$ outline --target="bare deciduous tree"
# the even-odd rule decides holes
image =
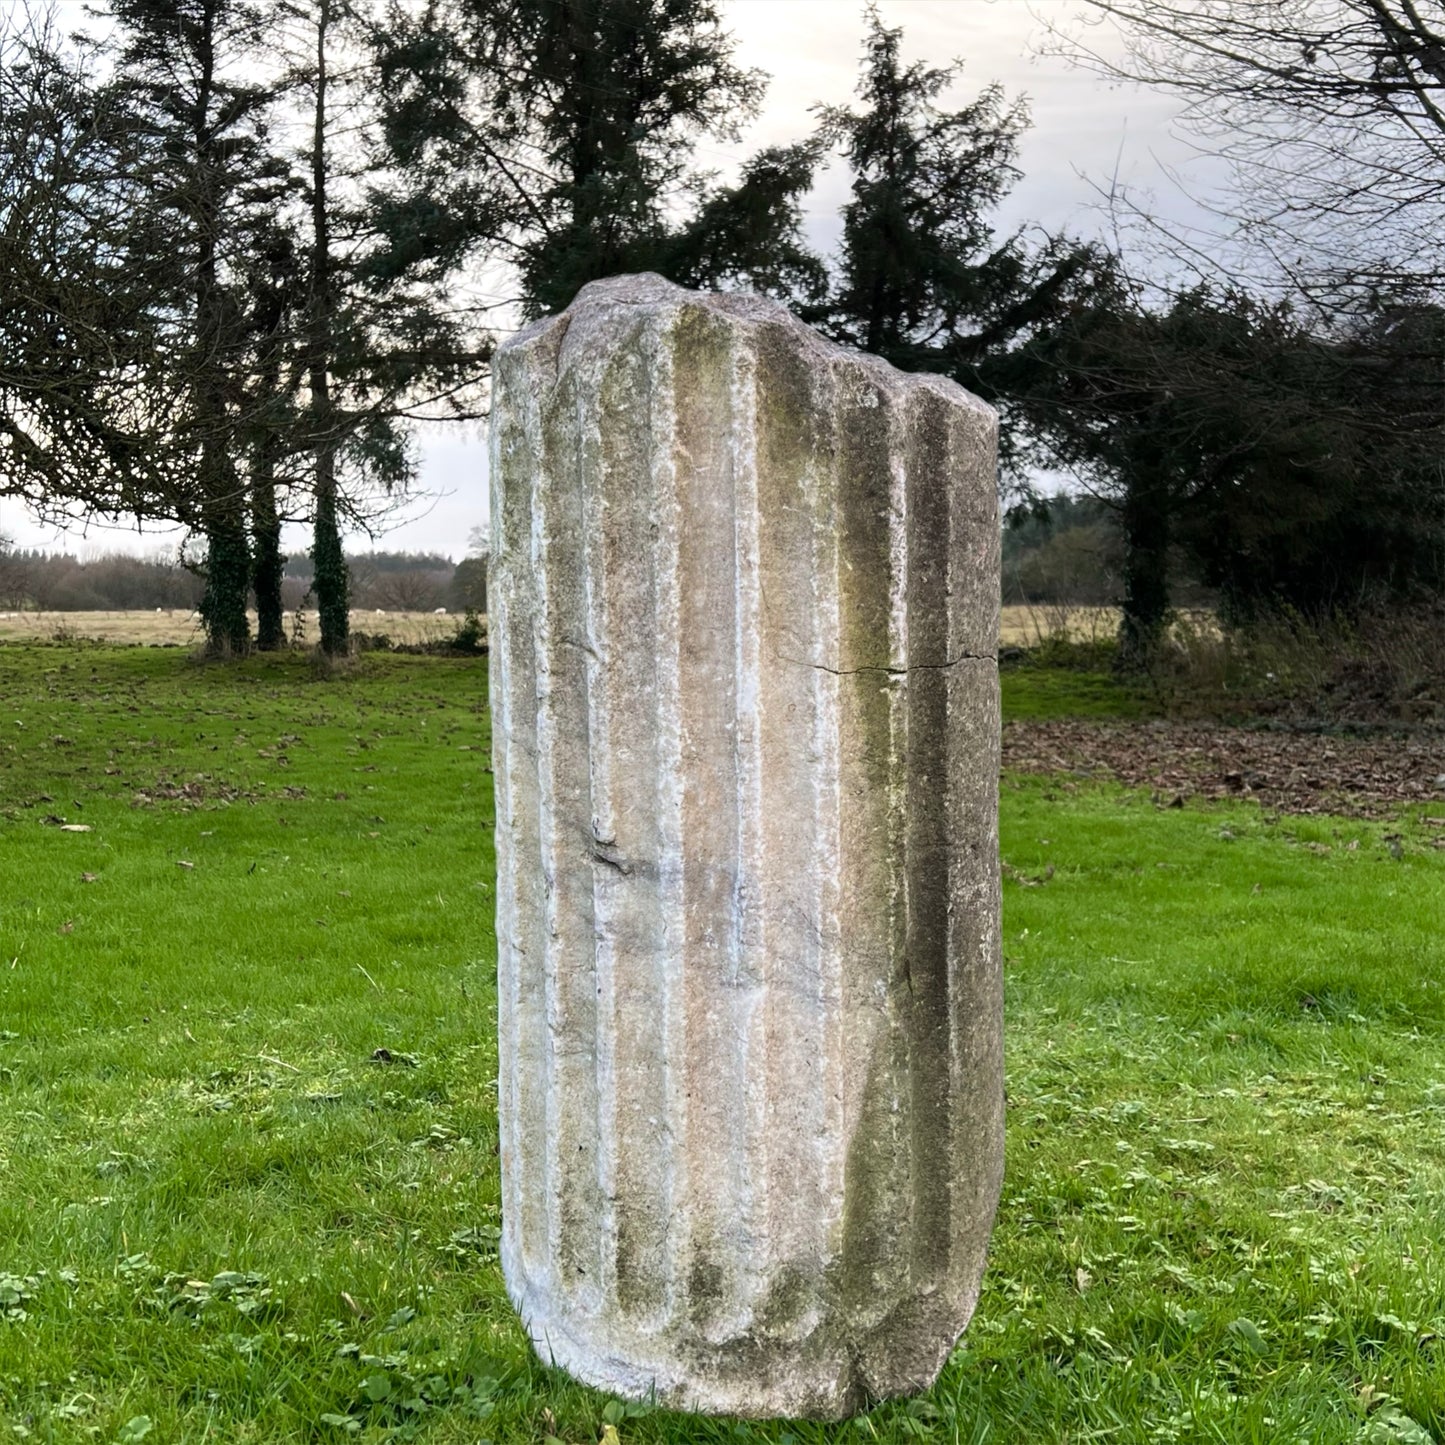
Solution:
[[[1445,5],[1439,0],[1088,0],[1090,25],[1048,21],[1057,48],[1110,77],[1172,91],[1186,102],[1177,124],[1206,151],[1228,162],[1232,182],[1222,196],[1199,197],[1227,213],[1235,237],[1256,261],[1267,256],[1273,277],[1333,308],[1381,292],[1435,290],[1445,283]],[[1190,258],[1208,265],[1209,257],[1195,249]]]

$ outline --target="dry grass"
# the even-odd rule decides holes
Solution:
[[[48,640],[59,637],[156,646],[189,646],[201,643],[200,621],[196,614],[184,609],[161,611],[0,612],[0,640]],[[437,641],[453,636],[462,618],[458,612],[439,616],[429,612],[377,612],[366,610],[352,610],[351,629],[372,634],[384,634],[396,643],[410,644]],[[314,642],[319,634],[318,613],[310,610],[302,615],[302,641]],[[294,615],[288,615],[288,633],[293,631]],[[255,613],[250,614],[254,630]]]
[[[1121,614],[1119,607],[1092,607],[1061,604],[1028,603],[1003,606],[999,641],[1006,646],[1035,647],[1046,642],[1084,644],[1112,643],[1117,635]],[[1172,635],[1178,647],[1185,648],[1202,638],[1218,640],[1220,633],[1217,619],[1211,609],[1176,609]]]
[[[1120,614],[1117,607],[1084,607],[1034,603],[1003,606],[1001,616],[1000,640],[1002,645],[1033,647],[1046,640],[1067,640],[1073,642],[1095,642],[1112,639],[1117,632]]]
[[[199,618],[189,610],[179,609],[167,611],[0,612],[0,640],[48,640],[58,635],[123,644],[195,646],[201,639]],[[1002,610],[1001,641],[1008,645],[1031,645],[1064,629],[1073,640],[1086,641],[1111,637],[1117,629],[1118,611],[1112,608],[1063,608],[1009,605]],[[386,612],[352,610],[352,630],[386,634],[395,642],[410,644],[437,640],[452,635],[461,619],[459,613],[440,616],[423,612]],[[304,613],[304,640],[314,641],[320,631],[316,611]]]
[[[199,618],[185,609],[160,612],[0,612],[0,640],[47,640],[58,635],[124,644],[193,645],[200,641]],[[1004,606],[999,637],[1003,645],[1035,646],[1046,639],[1064,637],[1073,642],[1110,641],[1118,631],[1119,609],[1111,607],[1074,607],[1036,604]],[[460,614],[435,615],[427,612],[375,612],[355,609],[351,615],[352,630],[385,634],[395,642],[407,644],[441,640],[453,634],[460,620]],[[317,613],[305,612],[303,640],[314,641],[318,634]]]
[[[1161,656],[1153,679],[1168,710],[1174,713],[1247,713],[1311,722],[1445,724],[1445,658],[1440,643],[1445,617],[1438,604],[1386,607],[1353,616],[1314,620],[1283,611],[1227,633],[1213,625],[1177,627],[1175,648]]]

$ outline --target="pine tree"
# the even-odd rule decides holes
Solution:
[[[337,507],[337,457],[339,429],[331,377],[337,320],[328,193],[327,139],[329,66],[328,45],[334,44],[332,28],[336,18],[332,0],[317,0],[314,16],[313,126],[310,157],[311,241],[309,291],[305,322],[305,348],[310,397],[308,418],[314,461],[313,501],[314,507],[312,555],[322,650],[329,654],[343,654],[349,646],[349,583],[340,537]]]
[[[365,141],[375,94],[362,40],[365,16],[348,0],[114,0],[115,27],[100,44],[76,54],[50,30],[0,29],[0,401],[0,488],[62,517],[94,513],[181,522],[206,537],[204,619],[212,652],[242,652],[249,644],[246,592],[256,588],[260,647],[281,645],[279,528],[302,515],[313,521],[324,648],[347,647],[346,571],[339,540],[343,524],[366,526],[402,494],[415,472],[406,429],[414,415],[464,415],[491,343],[457,315],[443,274],[391,246],[384,201],[367,190],[378,166]],[[309,140],[289,154],[272,138],[284,122]]]
[[[21,497],[40,514],[62,522],[75,512],[115,516],[146,511],[155,498],[168,498],[189,468],[169,429],[177,397],[164,349],[176,274],[172,257],[163,268],[133,245],[138,214],[144,210],[139,174],[148,162],[149,146],[136,135],[124,96],[104,77],[107,66],[91,43],[64,44],[51,17],[33,22],[14,13],[0,20],[0,495]]]
[[[1110,297],[1082,307],[1031,342],[1033,390],[1022,402],[1051,459],[1067,467],[1116,508],[1126,549],[1119,665],[1135,671],[1149,667],[1171,616],[1170,552],[1177,548],[1203,582],[1218,590],[1224,620],[1239,623],[1279,607],[1313,618],[1353,610],[1367,602],[1441,584],[1442,524],[1436,494],[1426,484],[1435,456],[1423,432],[1438,395],[1441,313],[1435,308],[1396,308],[1376,321],[1377,334],[1319,334],[1285,303],[1265,303],[1245,292],[1197,286],[1154,308],[1143,305],[1137,289],[1120,285]]]
[[[246,604],[251,578],[245,481],[239,471],[239,410],[247,363],[245,307],[234,283],[238,249],[256,225],[257,200],[250,183],[269,168],[265,120],[274,96],[267,86],[239,78],[242,58],[254,52],[264,19],[263,9],[244,0],[115,0],[111,10],[117,25],[116,85],[130,107],[135,131],[149,141],[145,169],[138,175],[144,206],[131,237],[136,250],[170,257],[177,284],[173,300],[177,320],[168,358],[185,387],[185,405],[172,427],[193,460],[194,476],[189,498],[176,498],[177,510],[200,527],[206,539],[206,591],[200,608],[212,652],[243,653],[251,646]]]
[[[942,372],[1003,408],[1012,421],[1016,395],[1028,380],[1028,339],[1107,284],[1113,265],[1102,249],[1059,235],[1027,243],[1019,233],[997,236],[991,213],[1019,178],[1017,151],[1029,119],[1022,101],[1007,102],[1000,86],[987,85],[974,101],[956,110],[940,109],[939,99],[960,80],[960,62],[938,67],[902,63],[902,30],[885,26],[871,6],[857,108],[833,107],[822,111],[822,139],[841,149],[852,176],[850,198],[844,207],[841,247],[830,293],[821,305],[799,297],[799,310],[838,340],[882,356],[902,369]],[[1004,464],[1019,474],[1024,465],[1022,428],[1003,427]]]
[[[395,166],[412,184],[393,192],[389,208],[394,254],[448,268],[479,252],[508,264],[519,281],[518,301],[528,316],[561,310],[588,280],[652,269],[690,286],[745,282],[778,293],[817,290],[822,268],[798,241],[798,200],[808,189],[819,150],[813,144],[770,150],[752,159],[736,187],[714,186],[694,170],[694,146],[705,137],[731,140],[762,94],[762,76],[737,67],[714,0],[439,0],[418,17],[397,20],[378,47],[387,101],[385,132]]]

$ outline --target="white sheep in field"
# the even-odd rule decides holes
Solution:
[[[434,610],[434,615],[439,616],[447,615],[447,608],[443,607],[439,607]]]

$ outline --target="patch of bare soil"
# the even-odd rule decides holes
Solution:
[[[1445,812],[1445,735],[1351,736],[1296,731],[1251,729],[1181,722],[1106,723],[1066,720],[1008,722],[1003,731],[1003,765],[1014,771],[1115,779],[1129,786],[1153,789],[1157,800],[1171,805],[1193,796],[1210,799],[1252,797],[1272,811],[1299,814],[1330,813],[1369,818],[1386,818],[1402,805],[1439,803]]]

